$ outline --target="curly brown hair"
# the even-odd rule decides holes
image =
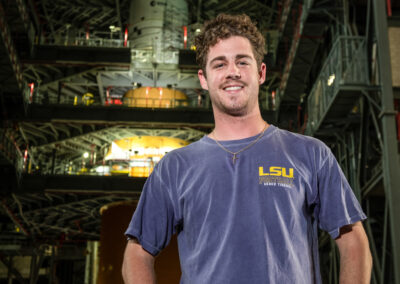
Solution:
[[[205,22],[202,32],[195,38],[196,54],[196,59],[201,69],[205,72],[205,69],[207,61],[207,57],[209,49],[222,39],[226,39],[232,36],[241,36],[247,38],[250,42],[259,69],[266,51],[265,48],[265,40],[261,33],[258,30],[255,24],[251,21],[250,17],[244,14],[238,15],[219,14],[215,19]]]

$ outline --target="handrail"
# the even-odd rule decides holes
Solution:
[[[367,68],[367,58],[366,41],[365,37],[351,36],[339,36],[333,45],[331,50],[324,64],[318,77],[313,86],[308,99],[308,123],[306,133],[311,136],[319,127],[325,115],[329,109],[331,103],[332,103],[341,87],[351,85],[368,85]]]
[[[144,97],[136,98],[131,97],[119,98],[110,98],[103,103],[101,102],[99,97],[95,97],[73,96],[63,96],[62,102],[58,102],[56,97],[45,97],[43,92],[39,91],[35,91],[31,104],[32,103],[43,105],[57,104],[66,105],[73,105],[98,106],[111,107],[115,106],[147,108],[195,108],[208,109],[210,106],[210,102],[206,96],[199,96],[195,97],[191,96],[185,99],[171,98],[164,97],[156,98],[148,98]],[[24,90],[24,97],[29,101],[29,89],[27,86]]]

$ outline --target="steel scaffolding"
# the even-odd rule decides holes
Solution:
[[[369,218],[364,223],[373,256],[373,270],[371,283],[400,283],[400,226],[395,222],[400,216],[400,207],[395,205],[400,202],[399,152],[396,136],[394,102],[392,86],[387,20],[384,1],[368,1],[368,19],[373,18],[374,28],[372,38],[368,33],[363,37],[341,36],[337,38],[308,97],[308,123],[306,133],[321,138],[331,147],[336,157]],[[328,283],[337,283],[338,275],[339,255],[332,241],[322,233],[320,245],[330,252],[320,261],[329,263],[328,276]],[[368,58],[376,58],[376,69],[372,70],[372,64]]]

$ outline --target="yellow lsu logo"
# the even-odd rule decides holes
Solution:
[[[259,176],[280,176],[290,178],[294,178],[294,173],[293,168],[289,168],[289,172],[285,167],[280,167],[273,166],[269,167],[269,172],[264,172],[264,167],[259,167]]]

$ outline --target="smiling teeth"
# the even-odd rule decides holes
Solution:
[[[225,90],[232,91],[241,89],[243,87],[237,86],[233,86],[235,87],[229,87],[225,88]]]

